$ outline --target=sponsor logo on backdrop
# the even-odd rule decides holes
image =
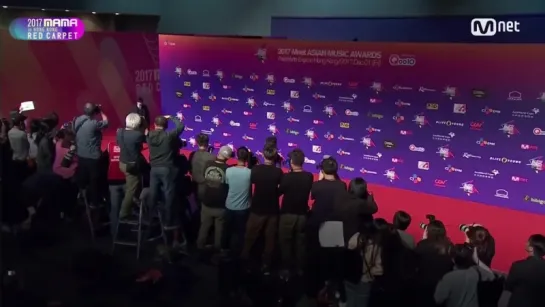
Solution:
[[[185,126],[184,129],[184,131],[194,131],[194,129],[189,127],[190,126]]]
[[[396,145],[393,141],[385,140],[383,143],[384,148],[387,149],[392,149],[396,147],[395,145]]]
[[[395,102],[395,105],[401,108],[402,107],[410,107],[411,105],[411,103],[405,102],[399,99]]]
[[[359,84],[359,82],[351,81],[352,82],[348,82],[347,85],[349,88],[354,89],[358,88]]]
[[[394,85],[393,88],[395,91],[414,90],[412,89],[414,88],[405,86],[399,85]]]
[[[371,175],[376,175],[377,173],[377,172],[365,169],[366,168],[361,168],[359,172],[364,175],[368,174]]]
[[[332,116],[336,115],[336,112],[333,106],[334,105],[328,105],[324,107],[323,111],[327,116],[331,118]]]
[[[439,125],[442,125],[450,127],[453,126],[459,127],[463,127],[464,125],[464,123],[460,122],[454,122],[449,120],[447,121],[436,121],[435,123]]]
[[[524,201],[538,204],[543,206],[544,204],[545,206],[545,200],[535,197],[527,195],[523,198],[524,200]]]
[[[342,135],[339,135],[338,138],[338,140],[343,141],[352,141],[356,140],[354,138],[346,137]]]
[[[288,144],[287,142],[287,146],[290,148],[294,148],[299,146],[295,143],[290,142]]]
[[[368,149],[372,147],[375,147],[375,144],[370,135],[369,135],[362,137],[360,143],[362,143],[366,149]]]
[[[268,101],[264,101],[263,104],[263,106],[267,107],[271,106],[275,106],[275,104],[267,102]]]
[[[290,91],[290,98],[294,99],[298,99],[299,97],[299,92],[297,91]]]
[[[388,180],[393,183],[395,180],[399,180],[399,178],[395,169],[396,168],[391,168],[386,170],[385,169],[384,175],[387,179]]]
[[[381,82],[373,82],[370,87],[370,89],[374,91],[378,94],[383,91],[383,87]]]
[[[349,129],[350,127],[350,123],[346,122],[341,122],[340,124],[340,128]]]
[[[273,135],[275,135],[279,133],[279,131],[275,123],[273,123],[268,125],[267,130]]]
[[[187,104],[183,104],[182,107],[185,108],[191,108],[191,105]]]
[[[265,80],[270,85],[272,86],[276,81],[275,76],[272,74],[267,74]]]
[[[315,153],[322,153],[322,147],[318,145],[312,145],[312,152]]]
[[[429,122],[427,118],[423,113],[418,113],[420,114],[415,115],[413,120],[416,124],[418,126],[421,128],[427,125],[429,125]]]
[[[287,113],[294,111],[294,108],[290,101],[286,101],[284,102],[283,103],[282,107],[286,112]]]
[[[474,130],[478,131],[482,130],[484,123],[483,121],[472,121],[469,126],[470,126],[470,130]]]
[[[216,101],[217,97],[213,94],[212,94],[208,96],[208,99],[211,101]]]
[[[457,96],[457,93],[458,91],[456,87],[448,86],[446,86],[443,91],[442,93],[444,94],[451,99],[452,99]]]
[[[307,164],[316,164],[316,161],[308,158],[309,157],[305,157],[304,159],[304,163]]]
[[[197,91],[193,91],[191,95],[191,99],[192,99],[196,102],[197,102],[202,99],[198,92]]]
[[[247,93],[250,92],[254,92],[254,89],[252,88],[250,88],[246,86],[244,86],[243,91]]]
[[[210,111],[210,106],[202,106],[202,110],[205,111]]]
[[[213,125],[214,124],[217,128],[218,127],[222,124],[222,122],[219,118],[218,116],[214,116],[211,121]]]
[[[501,112],[500,110],[494,109],[487,106],[486,106],[480,111],[483,113],[487,115],[498,114],[502,113]]]
[[[532,132],[533,132],[533,134],[537,136],[541,136],[545,135],[545,131],[540,128],[536,128],[538,127],[534,128]]]
[[[258,124],[254,122],[250,122],[252,123],[249,123],[249,129],[256,130],[257,130],[258,126],[257,128]]]
[[[394,157],[394,158],[391,159],[392,163],[400,164],[405,162],[404,161],[403,159]]]
[[[377,98],[370,98],[369,102],[373,104],[377,104],[382,102],[382,100]]]
[[[290,116],[290,117],[287,118],[287,121],[290,123],[296,123],[300,122],[300,120],[296,118]]]
[[[449,173],[461,173],[463,169],[457,168],[451,165],[447,165],[444,169]]]
[[[231,121],[229,122],[230,126],[235,127],[240,127],[240,123],[235,121]]]
[[[289,77],[284,77],[283,80],[284,83],[290,84],[294,84],[296,81],[295,79],[287,78]]]
[[[204,77],[210,77],[210,72],[207,70],[203,70],[202,75]]]
[[[536,145],[525,144],[521,144],[521,146],[520,146],[522,150],[525,150],[534,151],[538,150],[538,146]]]
[[[286,129],[286,133],[292,135],[299,135],[299,132],[295,130],[291,129]]]
[[[352,167],[342,164],[340,165],[340,169],[348,171],[353,171],[356,170]]]
[[[337,152],[338,155],[343,156],[347,156],[351,155],[351,153],[342,149],[338,149]]]
[[[391,66],[415,66],[416,64],[416,60],[413,56],[409,55],[405,55],[391,54],[389,58],[389,62]]]
[[[401,130],[399,131],[400,135],[407,136],[407,135],[411,135],[413,134],[412,131],[408,130]]]
[[[516,126],[514,121],[508,121],[510,122],[503,123],[498,130],[502,131],[503,133],[507,135],[507,137],[511,137],[515,135],[520,133],[517,127]]]
[[[499,171],[497,170],[493,170],[490,172],[474,171],[473,175],[476,177],[487,179],[494,179],[495,177],[495,176],[499,175]]]
[[[231,86],[229,85],[224,85],[226,84],[222,85],[222,88],[226,90],[231,89]]]
[[[267,89],[266,92],[267,95],[271,95],[271,96],[275,95],[275,90],[271,89]]]
[[[545,92],[541,92],[537,98],[539,100],[542,102],[545,102]]]
[[[434,182],[434,186],[436,187],[445,188],[447,183],[447,180],[439,179],[435,179]]]
[[[493,146],[497,145],[496,144],[496,143],[488,141],[483,138],[480,138],[480,139],[476,141],[476,144],[482,147]]]
[[[521,164],[522,162],[522,161],[505,157],[490,157],[489,160],[491,161],[500,162],[504,164]]]
[[[180,121],[184,121],[185,119],[185,117],[182,112],[178,112],[177,111],[176,116]]]
[[[183,70],[180,66],[176,66],[175,69],[175,73],[179,79],[184,73],[183,72]]]
[[[417,166],[418,169],[422,170],[426,170],[426,171],[430,169],[430,163],[427,161],[418,161]]]
[[[420,146],[414,145],[416,144],[412,144],[409,146],[409,150],[413,152],[425,152],[425,148]]]
[[[183,92],[180,91],[176,91],[175,94],[177,98],[182,98],[183,96]]]
[[[533,108],[532,110],[528,111],[518,111],[514,110],[512,113],[512,116],[515,117],[523,118],[528,119],[532,119],[541,111],[537,108]]]
[[[256,101],[253,97],[249,97],[246,102],[246,103],[249,107],[253,109],[254,107],[258,107],[256,106],[258,105]]]
[[[208,135],[212,135],[214,131],[213,127],[212,129],[211,127],[210,130],[201,130],[201,133]]]
[[[415,184],[421,183],[422,182],[422,178],[416,174],[413,174],[410,178],[409,176],[409,180]]]
[[[543,156],[539,156],[531,159],[529,159],[529,164],[528,162],[527,166],[530,166],[532,170],[533,170],[537,173],[541,172],[541,171],[545,170],[544,159],[543,161]]]
[[[429,92],[436,92],[436,90],[434,89],[428,88],[421,86],[420,86],[418,91],[422,93]]]
[[[338,100],[340,101],[338,102],[344,102],[353,103],[357,97],[357,95],[355,94],[350,95],[352,96],[340,96]]]
[[[369,126],[365,129],[371,134],[379,132],[383,131],[382,130],[377,128],[371,127],[373,126]]]
[[[318,83],[322,86],[333,87],[338,87],[342,86],[342,83],[330,81],[324,81],[326,82],[322,82]]]
[[[511,176],[511,181],[515,182],[526,183],[529,181],[528,178],[525,178],[517,176]]]
[[[303,112],[306,113],[312,113],[312,107],[309,105],[304,105],[303,108]]]
[[[514,101],[521,101],[522,99],[522,93],[517,91],[512,91],[508,93],[508,95],[507,100]]]
[[[498,198],[509,199],[509,194],[507,190],[503,189],[497,189],[495,192],[494,196]]]
[[[404,116],[403,116],[399,113],[397,113],[397,114],[393,116],[393,120],[397,123],[400,124],[400,123],[404,122],[405,118]]]
[[[308,88],[311,88],[314,84],[313,79],[310,77],[303,77],[302,83]]]
[[[458,114],[466,114],[467,110],[467,108],[466,104],[462,104],[456,103],[453,106],[453,113]]]
[[[254,138],[245,134],[242,136],[242,138],[243,140],[248,141],[254,140]]]
[[[451,158],[454,158],[454,155],[450,149],[449,145],[448,144],[437,148],[437,150],[436,154],[437,154],[444,160]]]
[[[221,70],[217,70],[215,76],[221,81],[223,81],[224,77],[224,72]]]
[[[314,93],[312,97],[317,100],[320,99],[325,99],[325,96],[318,93]]]
[[[481,159],[482,157],[478,155],[476,155],[466,152],[464,152],[462,156],[463,158],[470,159]]]
[[[324,138],[329,141],[333,140],[335,137],[335,135],[329,131],[325,134],[324,133]]]
[[[432,139],[438,141],[450,142],[455,136],[455,133],[451,132],[446,135],[434,134],[432,135]]]
[[[375,113],[369,112],[368,111],[367,116],[371,118],[377,119],[381,120],[380,119],[384,118],[384,115],[383,115],[379,113]]]
[[[472,91],[472,95],[476,98],[485,98],[486,96],[486,92],[483,90],[477,89],[473,89]]]
[[[439,104],[435,103],[427,103],[426,105],[426,109],[429,110],[438,110],[439,108]]]
[[[221,97],[221,100],[224,100],[230,102],[238,102],[239,100],[238,98],[230,97]]]
[[[520,32],[520,22],[516,21],[500,21],[493,18],[476,18],[471,20],[471,34],[474,36],[493,36],[499,33],[513,33]]]
[[[202,84],[202,88],[205,90],[210,90],[211,86],[209,82],[203,82]]]
[[[267,58],[267,48],[265,47],[260,47],[262,48],[258,48],[255,54],[254,54],[261,63],[265,63],[265,62]]]
[[[259,80],[259,76],[257,74],[253,73],[249,76],[249,78],[250,80],[255,81]]]
[[[359,112],[350,110],[351,109],[346,109],[345,111],[345,115],[350,116],[359,116]]]
[[[254,114],[251,112],[247,111],[243,111],[243,115],[246,116],[251,116]]]
[[[311,128],[311,129],[306,130],[305,135],[306,136],[311,140],[312,140],[318,139],[318,136],[315,131]]]
[[[190,137],[188,141],[188,142],[192,147],[196,147],[197,145],[196,139],[194,137]]]
[[[190,69],[187,70],[187,75],[195,76],[198,75],[198,72]]]
[[[477,189],[474,184],[474,182],[475,181],[471,180],[462,183],[460,189],[462,189],[464,193],[468,195],[469,196],[479,193]]]

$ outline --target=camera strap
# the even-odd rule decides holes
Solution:
[[[88,118],[86,118],[82,120],[81,123],[78,124],[80,125],[74,126],[74,133],[77,134],[78,130],[82,127],[85,122],[88,121]],[[76,121],[77,120],[74,120],[74,125]]]

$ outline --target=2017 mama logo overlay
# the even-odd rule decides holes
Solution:
[[[16,18],[10,25],[9,30],[12,37],[18,40],[43,41],[56,41],[79,40],[84,35],[85,27],[83,21],[77,18],[43,18],[30,17],[26,18]]]

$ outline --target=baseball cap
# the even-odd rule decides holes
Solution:
[[[233,153],[233,150],[228,146],[226,145],[221,147],[218,153],[218,157],[222,158],[226,160],[231,158]]]

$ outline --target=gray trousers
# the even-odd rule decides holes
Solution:
[[[224,215],[225,209],[221,208],[214,208],[208,207],[203,204],[201,210],[201,223],[198,235],[197,242],[197,247],[201,249],[205,248],[209,233],[212,227],[214,227],[214,248],[219,249],[221,248],[221,244],[222,234],[224,226]]]

